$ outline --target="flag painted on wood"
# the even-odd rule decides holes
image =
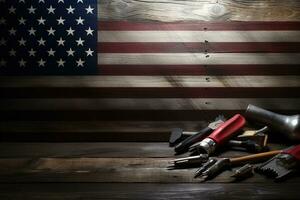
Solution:
[[[1,0],[0,5],[1,16],[0,23],[0,52],[0,74],[92,74],[96,72],[97,60],[97,54],[96,50],[97,42],[97,0],[76,0],[72,1],[66,0]]]

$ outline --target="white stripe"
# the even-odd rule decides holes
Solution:
[[[28,77],[2,77],[0,80],[0,87],[42,87],[46,88],[51,87],[87,87],[85,88],[94,87],[300,87],[300,76],[87,76],[89,77],[81,76],[40,76],[33,76]]]
[[[119,64],[122,65],[155,65],[196,64],[300,64],[300,53],[214,53],[206,55],[202,53],[142,53],[144,54],[138,53],[98,53],[98,64],[115,65]]]
[[[184,98],[153,98],[155,99],[148,98],[144,99],[130,98],[110,98],[106,99],[1,99],[0,101],[1,105],[0,110],[56,110],[109,110],[245,110],[248,104],[253,104],[268,109],[275,109],[300,110],[299,98]]]
[[[300,31],[98,31],[98,41],[101,42],[203,42],[206,40],[209,42],[300,42]]]

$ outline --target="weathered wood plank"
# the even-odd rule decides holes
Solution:
[[[40,157],[55,158],[78,158],[82,157],[95,158],[155,158],[171,157],[174,156],[174,152],[173,148],[170,148],[167,142],[158,142],[154,143],[148,142],[100,142],[97,143],[93,142],[87,143],[81,142],[83,143],[1,143],[0,148],[0,158],[36,158]],[[231,157],[241,155],[246,155],[246,152],[238,151],[231,151],[225,148],[224,153],[222,153],[222,157]],[[275,144],[271,143],[269,146],[271,150],[279,149],[283,149],[286,145]],[[178,157],[186,156],[186,153]]]
[[[0,111],[71,111],[69,110],[78,111],[99,111],[120,110],[125,111],[134,110],[138,111],[139,110],[171,110],[175,111],[190,110],[205,111],[216,110],[220,110],[220,112],[227,110],[245,110],[250,103],[266,109],[275,110],[300,110],[299,98],[292,98],[295,97],[300,97],[297,89],[294,90],[280,89],[274,94],[281,95],[280,98],[271,98],[272,93],[268,95],[261,94],[265,91],[267,93],[263,87],[259,93],[263,96],[252,98],[234,98],[218,96],[216,95],[214,98],[208,97],[199,98],[199,96],[194,98],[189,97],[173,98],[171,97],[167,98],[156,96],[156,98],[128,98],[124,97],[114,98],[66,98],[27,98],[23,99],[11,98],[6,99],[2,98],[0,101],[1,106]],[[291,94],[292,97],[282,96],[282,94]],[[203,93],[209,91],[208,89],[202,91]],[[228,89],[226,94],[233,90]],[[153,90],[154,94],[159,91]]]
[[[299,183],[293,183],[278,184],[270,183],[257,183],[253,184],[247,183],[225,184],[201,184],[197,183],[193,184],[175,184],[123,183],[37,183],[33,184],[0,184],[0,199],[43,199],[48,200],[91,199],[143,199],[150,200],[173,199],[216,199],[214,200],[230,199],[235,200],[245,198],[246,193],[250,199],[269,200],[269,199],[280,200],[284,199],[289,200],[296,200],[299,196]]]
[[[200,182],[202,179],[194,179],[193,175],[197,168],[194,169],[169,170],[165,168],[169,165],[168,162],[173,158],[39,158],[35,159],[13,158],[4,159],[0,159],[0,182],[4,183],[27,182],[103,182],[101,183],[110,182],[140,182],[147,183],[152,182],[167,183]],[[215,183],[228,183],[234,180],[229,176],[233,173],[230,171],[225,171],[214,179],[209,181]],[[273,182],[260,175],[256,175],[244,181],[247,182]],[[294,178],[290,181],[300,183],[300,178]]]
[[[116,53],[112,54],[108,53],[98,53],[98,64],[109,65],[121,65],[119,64],[128,65],[173,65],[179,63],[185,65],[195,65],[200,64],[209,65],[232,64],[296,64],[294,65],[300,64],[300,54],[296,53],[231,53],[212,53],[208,54],[198,53],[149,53],[145,54],[137,53]]]
[[[217,21],[298,21],[300,18],[300,6],[299,1],[295,0],[279,1],[274,0],[268,1],[259,0],[253,1],[213,0],[188,1],[168,0],[159,1],[147,0],[141,1],[135,0],[102,0],[97,2],[99,6],[98,13],[98,20],[132,20],[141,21],[145,20],[158,21],[175,21],[194,20]]]
[[[244,43],[234,42],[225,42],[209,43],[199,42],[194,43],[190,42],[189,43],[173,42],[170,43],[166,42],[145,42],[147,43],[139,42],[124,42],[120,43],[108,42],[98,43],[97,52],[102,53],[182,53],[186,52],[197,53],[201,52],[204,53],[253,53],[295,53],[300,51],[300,42],[282,42],[274,42],[270,43],[266,42],[248,42]]]
[[[233,75],[294,75],[300,75],[300,65],[181,65],[177,64],[175,65],[162,65],[158,66],[148,65],[101,65],[98,66],[99,71],[99,75],[136,75],[140,76],[151,75],[163,75],[167,76],[174,75]]]
[[[206,42],[208,46],[210,43],[219,42],[244,42],[242,43],[251,42],[300,42],[300,31],[176,31],[174,30],[170,31],[166,30],[154,31],[149,30],[145,31],[98,31],[98,42],[102,43],[103,42],[163,42],[175,42],[179,43],[200,42]]]
[[[160,158],[173,156],[174,152],[172,148],[170,148],[166,142],[161,143],[139,142],[116,142],[118,143],[105,142],[97,143],[93,142],[88,143],[0,143],[0,158],[35,158],[39,157],[58,158],[67,158],[84,157],[95,158],[99,157],[106,158],[120,158],[124,157],[126,158],[130,157],[135,158],[141,157],[146,158],[151,157]]]
[[[265,101],[278,101],[274,98],[282,98],[286,101],[294,101],[288,98],[296,98],[300,97],[299,91],[300,87],[226,87],[182,87],[163,87],[159,88],[155,87],[150,87],[106,88],[24,88],[6,88],[0,89],[0,96],[6,103],[10,101],[14,102],[15,99],[6,100],[10,98],[30,99],[34,101],[33,98],[55,98],[54,103],[58,100],[63,99],[72,102],[72,98],[88,99],[91,98],[93,102],[98,98],[102,98],[103,103],[109,105],[111,101],[106,99],[111,98],[112,101],[122,99],[121,102],[125,99],[132,101],[135,101],[130,98],[147,99],[151,98],[155,101],[151,103],[154,105],[158,98],[199,98],[207,100],[210,98],[218,98],[227,101],[231,98],[240,98],[231,100],[237,101],[239,105],[246,100],[241,98],[252,98],[256,101],[261,101],[258,99],[268,98],[274,99]],[[233,109],[240,109],[238,106]],[[159,101],[168,101],[167,99]],[[115,103],[119,105],[120,101]],[[187,110],[191,108],[183,108]],[[174,103],[169,105],[174,106]],[[46,99],[47,102],[50,99]],[[105,109],[110,109],[106,107]]]
[[[258,75],[260,76],[87,76],[89,77],[81,76],[28,76],[24,77],[8,76],[2,76],[0,80],[0,88],[6,88],[13,89],[19,87],[23,89],[28,88],[53,88],[57,89],[62,88],[94,88],[117,87],[123,88],[130,87],[300,87],[300,76],[264,76]]]
[[[63,116],[63,121],[10,121],[0,122],[0,141],[7,141],[16,142],[18,141],[37,142],[41,141],[46,142],[62,142],[66,141],[71,142],[80,142],[85,141],[94,142],[98,141],[129,142],[147,142],[168,141],[172,128],[179,127],[188,130],[199,130],[206,122],[197,118],[197,121],[121,121],[66,121]],[[128,116],[122,116],[125,118],[128,120]],[[28,112],[24,117],[28,116]],[[142,117],[145,113],[141,113]],[[151,117],[155,119],[155,115]],[[138,119],[138,115],[134,118]],[[45,116],[43,113],[41,116]],[[34,115],[37,117],[40,115]]]

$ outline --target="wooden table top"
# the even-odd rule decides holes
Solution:
[[[174,158],[173,151],[166,143],[118,143],[1,143],[0,148],[0,199],[107,199],[168,199],[172,198],[179,199],[222,199],[226,198],[237,199],[248,197],[252,199],[298,199],[299,195],[300,177],[294,177],[283,183],[275,183],[271,180],[257,174],[250,178],[238,183],[231,183],[231,177],[232,171],[228,170],[222,173],[214,179],[202,184],[198,179],[193,178],[194,169],[174,170],[170,171],[166,169],[170,160]],[[231,157],[246,154],[241,152],[227,151],[220,155],[226,157]],[[270,149],[279,149],[283,146],[273,144]]]

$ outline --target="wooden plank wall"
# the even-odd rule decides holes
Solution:
[[[196,130],[208,120],[220,113],[229,116],[237,112],[243,112],[249,102],[276,111],[289,114],[296,113],[300,110],[299,103],[300,74],[299,47],[300,38],[293,32],[294,41],[278,47],[281,55],[269,55],[269,61],[280,63],[271,67],[262,61],[254,61],[262,58],[257,54],[250,54],[244,58],[246,70],[234,65],[219,68],[215,63],[227,63],[234,57],[227,57],[215,58],[212,53],[208,70],[206,65],[201,68],[194,68],[190,66],[175,66],[171,71],[146,65],[141,71],[128,65],[126,69],[115,66],[114,70],[103,61],[99,66],[99,74],[92,76],[30,76],[24,77],[8,76],[0,78],[0,140],[5,141],[156,141],[167,141],[171,127],[180,127],[190,130]],[[294,22],[300,21],[300,2],[296,0],[279,1],[275,0],[266,1],[260,0],[196,0],[183,1],[177,0],[146,0],[142,1],[134,0],[98,0],[98,7],[99,29],[101,30],[101,23],[112,21],[139,22],[140,23],[197,21],[210,22],[255,21]],[[251,53],[275,51],[272,45],[269,50],[255,45],[251,48]],[[104,57],[108,62],[112,60],[118,64],[122,64],[121,55],[115,54],[115,57]],[[105,46],[99,45],[100,53]],[[294,25],[294,29],[300,28]]]

